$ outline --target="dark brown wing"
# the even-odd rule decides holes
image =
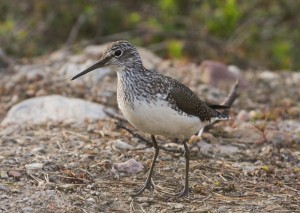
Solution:
[[[173,88],[172,88],[168,97],[171,101],[173,100],[175,104],[178,108],[179,109],[186,113],[190,115],[193,115],[199,117],[201,121],[211,121],[211,118],[216,118],[225,119],[228,117],[227,116],[211,108],[199,99],[189,88],[182,84],[176,81],[173,85]],[[213,107],[217,105],[212,105]]]

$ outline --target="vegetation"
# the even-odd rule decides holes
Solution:
[[[30,57],[45,54],[50,51],[66,46],[79,50],[84,46],[90,43],[102,43],[110,40],[127,39],[138,45],[146,46],[162,56],[179,58],[186,57],[197,62],[207,59],[211,59],[236,64],[242,67],[256,67],[279,70],[300,70],[300,58],[299,49],[300,33],[298,29],[300,25],[300,2],[289,0],[265,1],[255,0],[249,1],[227,0],[159,0],[137,1],[132,0],[122,1],[112,0],[108,1],[102,0],[29,0],[23,1],[12,0],[0,2],[0,48],[9,55],[19,57]]]

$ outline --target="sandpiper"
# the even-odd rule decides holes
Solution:
[[[228,119],[228,116],[215,110],[218,109],[223,109],[227,106],[210,105],[200,100],[189,88],[173,78],[163,75],[157,72],[146,69],[143,64],[137,49],[127,41],[116,41],[108,45],[100,61],[73,77],[73,80],[89,72],[102,67],[107,67],[117,72],[118,81],[117,84],[117,97],[118,105],[124,116],[133,126],[142,131],[150,134],[155,152],[147,178],[143,186],[132,195],[135,196],[140,195],[146,189],[153,190],[154,186],[151,179],[155,162],[159,153],[159,149],[154,135],[172,136],[182,138],[185,151],[186,166],[185,167],[185,181],[183,190],[175,195],[180,197],[189,195],[189,185],[188,181],[189,171],[189,162],[190,156],[187,141],[191,136],[201,131],[208,124],[216,120]]]

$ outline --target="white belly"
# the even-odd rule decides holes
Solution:
[[[168,106],[167,105],[166,101],[161,101],[155,104],[151,103],[151,104],[144,102],[135,102],[134,109],[119,102],[119,107],[127,120],[135,127],[143,132],[148,133],[154,135],[160,135],[178,137],[185,136],[183,137],[188,138],[203,128],[208,123],[201,122],[199,118],[195,116],[189,117],[191,116],[182,115]]]

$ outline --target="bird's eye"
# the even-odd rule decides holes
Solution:
[[[120,50],[116,50],[114,53],[114,55],[118,57],[122,55],[122,51]]]

